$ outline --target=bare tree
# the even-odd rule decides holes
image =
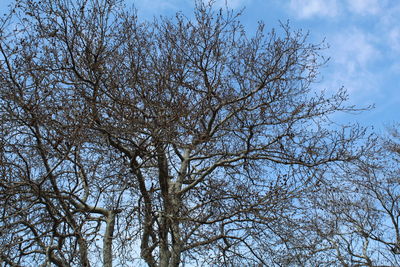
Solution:
[[[343,89],[330,97],[312,88],[320,67],[325,61],[318,54],[323,45],[307,43],[307,34],[291,30],[287,24],[266,34],[262,22],[252,37],[247,35],[239,21],[240,15],[228,10],[214,10],[211,4],[197,3],[192,18],[179,13],[173,18],[162,18],[149,22],[141,22],[115,0],[19,0],[12,16],[4,20],[0,39],[1,185],[0,189],[2,206],[0,259],[8,266],[52,265],[61,266],[111,266],[113,262],[120,266],[138,264],[139,255],[149,266],[177,266],[181,263],[229,266],[252,265],[279,266],[304,265],[325,248],[315,236],[304,230],[306,200],[323,178],[326,170],[359,158],[367,147],[356,147],[366,132],[357,126],[335,127],[328,116],[340,111],[354,111],[353,107],[345,106],[346,95]]]
[[[347,165],[340,174],[336,168],[332,183],[321,185],[321,189],[310,197],[314,210],[318,210],[308,223],[315,225],[309,227],[326,243],[326,259],[345,266],[400,266],[400,251],[399,247],[400,236],[399,219],[400,215],[399,202],[400,195],[399,186],[399,130],[395,127],[390,129],[389,135],[376,141],[374,150],[358,161],[353,165]]]

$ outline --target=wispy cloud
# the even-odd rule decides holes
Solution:
[[[384,0],[347,0],[348,7],[351,12],[362,15],[366,15],[377,14],[381,12],[382,11],[386,1]]]
[[[387,0],[290,0],[289,7],[291,11],[295,13],[298,18],[306,19],[316,17],[335,17],[342,14],[347,11],[347,12],[358,15],[374,15],[381,14],[385,9],[387,5]]]
[[[388,32],[388,36],[389,44],[392,50],[396,51],[396,52],[400,53],[400,27],[396,26],[398,27],[394,27]]]
[[[248,4],[250,4],[251,0],[217,0],[215,4],[216,4],[216,7],[226,7],[233,9],[245,7]],[[202,0],[207,2],[210,0]]]
[[[178,11],[185,10],[189,8],[190,10],[194,7],[193,1],[187,0],[167,0],[169,1],[163,0],[126,0],[126,3],[128,6],[132,4],[138,10],[139,14],[145,18],[150,18],[153,16],[158,16],[162,14],[165,15],[170,13],[173,14]]]
[[[354,28],[341,33],[338,33],[328,40],[331,45],[331,49],[329,49],[329,53],[332,57],[329,72],[325,73],[325,86],[329,88],[336,88],[344,85],[349,92],[355,97],[354,93],[357,93],[358,97],[368,94],[377,89],[379,81],[379,73],[375,73],[372,68],[376,62],[380,59],[381,54],[374,36],[358,29]]]
[[[134,6],[139,12],[143,17],[149,17],[161,15],[172,14],[179,11],[183,11],[187,14],[191,14],[195,5],[195,1],[191,0],[126,0],[127,5],[133,4]],[[206,3],[213,3],[213,7],[218,8],[222,8],[227,7],[230,9],[236,9],[244,7],[251,4],[252,0],[200,0]]]
[[[309,18],[317,16],[324,17],[328,16],[329,17],[333,17],[337,15],[339,11],[337,1],[335,0],[291,0],[289,6],[290,9],[300,18]]]
[[[342,33],[337,34],[333,39],[333,51],[335,58],[342,66],[346,67],[346,71],[353,72],[357,69],[366,67],[370,63],[374,61],[378,57],[380,53],[375,45],[373,36],[365,32],[358,29],[352,29]]]
[[[400,16],[399,18],[400,10],[400,3],[395,4],[390,4],[387,9],[382,12],[380,17],[378,26],[376,32],[377,35],[381,36],[381,42],[390,50],[386,52],[391,54],[389,55],[392,59],[400,57]],[[396,64],[399,64],[396,59]]]

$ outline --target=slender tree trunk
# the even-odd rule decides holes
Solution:
[[[112,211],[110,211],[106,219],[106,228],[105,235],[103,241],[103,255],[104,267],[112,267],[112,259],[113,259],[112,255],[112,251],[113,235],[115,223],[115,213]]]
[[[179,220],[178,222],[175,218],[171,224],[172,245],[172,246],[170,262],[169,266],[172,267],[178,267],[181,261],[182,242],[181,239],[180,229]],[[174,214],[178,215],[177,211],[179,210],[179,206],[175,206],[174,209],[175,213]],[[178,204],[174,200],[173,205],[176,204],[174,203]]]
[[[82,267],[90,267],[90,264],[88,259],[88,255],[87,244],[85,240],[81,237],[78,237],[79,250],[81,265],[82,263]]]
[[[169,224],[168,219],[165,214],[163,214],[161,219],[160,220],[160,231],[159,235],[160,241],[159,249],[160,249],[159,253],[160,259],[160,267],[165,266],[165,267],[169,266],[170,254],[169,248],[168,245],[168,240]]]

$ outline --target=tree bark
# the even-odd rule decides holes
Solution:
[[[115,224],[115,214],[112,210],[106,218],[106,229],[103,241],[103,253],[104,267],[112,267],[112,259],[113,261],[112,251],[113,235]]]

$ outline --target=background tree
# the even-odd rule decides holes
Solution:
[[[0,251],[0,258],[10,266],[52,265],[67,266],[112,265],[113,260],[120,265],[138,264],[138,254],[150,266],[177,266],[182,263],[236,266],[258,264],[269,266],[305,265],[326,249],[316,235],[300,226],[307,226],[306,201],[331,168],[357,159],[369,148],[357,146],[366,131],[356,126],[334,127],[328,117],[339,111],[355,110],[345,105],[346,95],[343,89],[330,97],[312,87],[323,61],[317,52],[325,46],[309,44],[306,35],[285,25],[266,34],[262,22],[253,37],[247,36],[237,14],[227,10],[215,10],[211,5],[198,1],[192,18],[179,13],[173,18],[162,18],[140,23],[135,15],[115,0],[22,0],[17,2],[13,15],[4,21],[0,39],[1,137],[1,198],[3,210],[0,224],[3,247]]]
[[[323,185],[318,193],[313,194],[314,206],[318,210],[313,217],[314,231],[331,247],[330,254],[336,258],[326,257],[333,261],[337,260],[341,264],[345,266],[396,266],[400,264],[400,257],[399,242],[400,238],[399,219],[400,215],[399,202],[400,195],[399,188],[399,133],[397,127],[389,129],[389,134],[378,141],[375,150],[360,161],[354,166],[348,166],[341,175],[336,173],[335,180],[328,185]]]

